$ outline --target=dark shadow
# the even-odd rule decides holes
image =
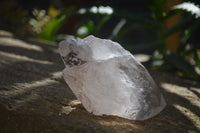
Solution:
[[[157,71],[153,70],[148,71],[150,72],[153,77],[158,75],[160,76],[160,79],[157,80],[160,82],[164,82],[177,85],[179,86],[188,87],[186,88],[190,87],[193,87],[200,88],[200,80],[197,80],[189,78],[177,76],[176,74],[171,72],[167,72],[156,70]],[[155,79],[157,79],[156,76]]]
[[[26,83],[34,81],[38,81],[51,76],[52,73],[56,72],[61,71],[64,69],[64,65],[60,56],[56,51],[55,53],[56,46],[52,44],[52,45],[45,44],[41,43],[35,43],[30,45],[38,45],[42,47],[43,51],[38,51],[25,48],[21,47],[10,46],[6,46],[6,44],[2,45],[1,46],[1,41],[0,44],[0,52],[2,51],[7,53],[13,56],[13,57],[6,56],[6,55],[1,58],[3,62],[4,59],[7,62],[14,62],[12,63],[6,63],[2,63],[0,68],[1,78],[0,82],[1,88],[3,90],[2,86],[7,86],[7,85],[11,86],[16,83]],[[19,55],[21,56],[30,58],[30,60],[25,61],[21,61],[19,57],[15,59],[15,55]],[[36,59],[39,61],[32,61],[32,59]],[[45,61],[48,63],[43,63],[41,62]],[[32,42],[28,41],[26,42],[30,43]]]
[[[188,87],[188,90],[192,92],[197,96],[200,98],[200,93],[192,89],[190,88],[192,87]]]
[[[191,103],[191,101],[182,96],[164,90],[161,86],[162,83],[167,83],[172,84],[183,87],[191,91],[194,93],[198,96],[200,95],[196,92],[196,93],[192,90],[189,88],[191,87],[200,88],[200,86],[199,82],[191,79],[179,77],[174,74],[170,73],[163,72],[157,71],[150,71],[150,72],[155,80],[156,80],[162,91],[168,106],[166,108],[163,112],[164,118],[165,116],[169,117],[169,121],[170,120],[177,123],[178,124],[183,124],[182,128],[183,127],[186,127],[192,131],[194,130],[196,132],[200,132],[199,128],[195,126],[193,122],[173,106],[175,104],[185,108],[189,110],[196,115],[199,116],[200,112],[200,108],[197,106]]]
[[[16,83],[26,83],[34,81],[38,81],[51,76],[51,73],[55,72],[62,71],[63,67],[62,65],[52,64],[45,64],[28,61],[24,61],[22,62],[18,62],[12,63],[8,65],[3,65],[5,66],[0,68],[1,78],[0,82],[1,86],[7,85],[11,86]]]
[[[62,60],[58,58],[60,58],[58,53],[53,52],[55,51],[50,50],[46,51],[48,50],[41,51],[43,52],[38,51],[25,48],[12,46],[5,46],[0,44],[0,51],[2,51],[13,54],[24,56],[28,57],[32,59],[35,59],[43,61],[48,61],[55,62],[57,63],[61,61]],[[50,55],[52,56],[47,56]]]
[[[183,114],[179,110],[174,107],[175,104],[180,106],[186,108],[198,116],[199,116],[200,112],[200,109],[196,106],[192,104],[191,103],[191,102],[183,97],[180,96],[176,94],[165,91],[163,91],[163,94],[167,103],[167,107],[165,109],[162,113],[162,115],[165,119],[175,123],[176,124],[182,128],[184,127],[184,131],[186,129],[193,131],[200,132],[200,131],[188,117]],[[163,87],[162,90],[164,90]]]
[[[191,103],[188,99],[185,99],[185,98],[175,94],[176,93],[164,92],[167,97],[165,99],[169,101],[167,102],[171,105],[172,105],[176,104],[179,105],[188,109],[192,112],[198,116],[199,116],[200,112],[200,108],[199,107],[192,104]]]

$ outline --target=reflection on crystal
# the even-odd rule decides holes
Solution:
[[[136,120],[144,120],[154,116],[160,112],[164,108],[166,104],[164,99],[159,89],[143,65],[140,64],[131,53],[122,48],[120,44],[109,40],[97,38],[93,36],[89,36],[80,41],[72,39],[62,41],[59,45],[59,50],[65,64],[66,68],[63,72],[65,80],[72,90],[75,95],[82,103],[86,110],[96,115],[115,115],[129,119]]]

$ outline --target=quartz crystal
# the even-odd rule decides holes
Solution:
[[[144,120],[154,116],[160,112],[164,108],[166,104],[164,99],[159,89],[148,72],[143,65],[138,62],[132,54],[126,50],[119,44],[110,40],[105,39],[101,39],[93,36],[89,36],[82,40],[78,40],[72,39],[65,40],[59,43],[59,50],[62,58],[66,67],[63,71],[63,75],[65,80],[77,98],[83,105],[87,111],[92,113],[96,115],[114,115],[125,118],[133,120]]]

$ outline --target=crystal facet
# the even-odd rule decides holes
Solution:
[[[154,116],[160,112],[164,108],[166,104],[164,99],[159,89],[148,72],[143,65],[139,63],[131,53],[126,50],[119,44],[110,40],[102,39],[93,36],[89,36],[82,40],[68,39],[60,42],[59,46],[59,50],[66,67],[63,71],[63,75],[65,80],[77,98],[77,99],[81,101],[86,110],[96,115],[116,115],[125,118],[133,120],[144,120]]]

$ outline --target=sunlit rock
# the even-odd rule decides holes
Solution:
[[[59,45],[59,50],[66,67],[63,72],[64,78],[67,83],[75,95],[82,103],[86,110],[96,115],[116,115],[125,118],[133,120],[144,120],[154,116],[160,112],[165,106],[165,101],[159,89],[143,65],[140,64],[131,53],[127,51],[123,48],[117,43],[110,40],[103,39],[97,38],[93,36],[89,36],[82,40],[69,39],[62,41]]]

